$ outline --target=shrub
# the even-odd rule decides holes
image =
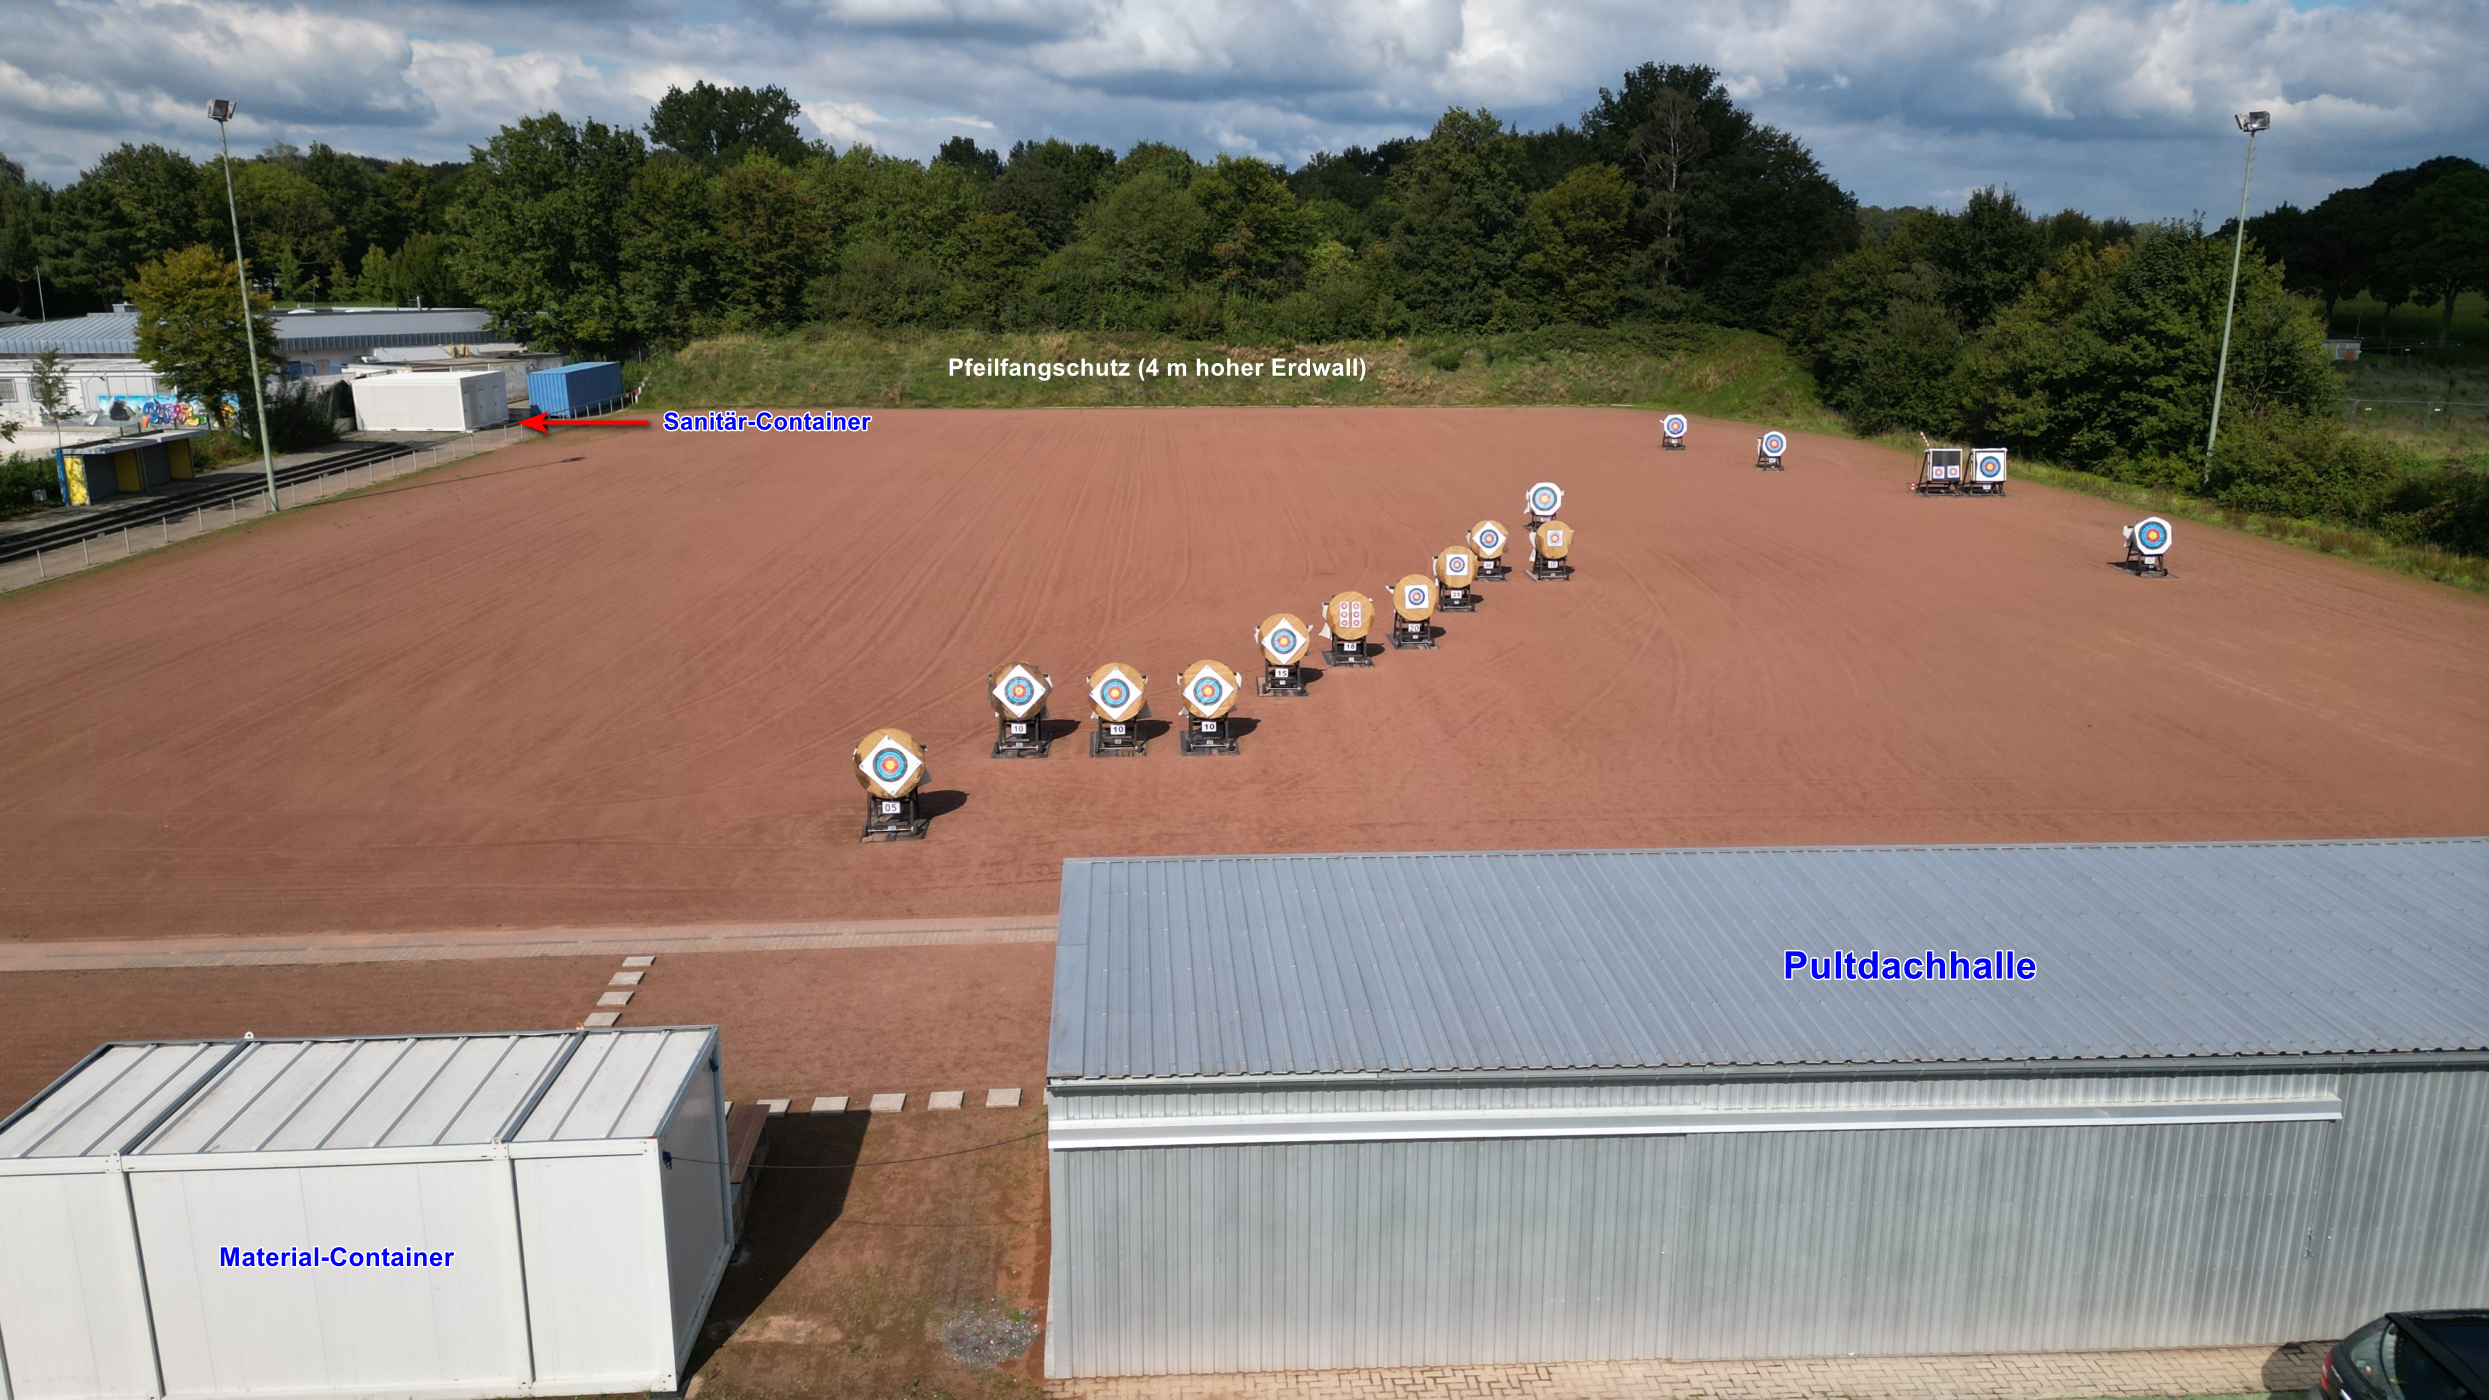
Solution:
[[[2409,450],[2386,440],[2353,434],[2333,419],[2280,413],[2264,420],[2241,422],[2224,432],[2214,453],[2205,493],[2225,506],[2259,514],[2374,525],[2419,466]]]

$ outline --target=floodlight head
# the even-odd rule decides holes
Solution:
[[[870,795],[891,800],[903,798],[914,792],[921,782],[925,771],[925,750],[906,731],[885,727],[868,734],[857,746],[853,755],[860,783]]]
[[[209,114],[213,120],[220,124],[229,122],[236,111],[234,102],[228,99],[213,99],[209,106]]]
[[[2238,128],[2244,133],[2252,135],[2268,129],[2272,123],[2270,113],[2266,111],[2251,111],[2235,118]]]

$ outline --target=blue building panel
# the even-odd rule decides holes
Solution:
[[[531,410],[562,418],[588,417],[619,407],[624,399],[621,366],[615,361],[583,362],[528,374],[528,390]]]

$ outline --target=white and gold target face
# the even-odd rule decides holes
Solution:
[[[1501,521],[1485,520],[1477,523],[1469,534],[1469,541],[1482,559],[1500,559],[1509,545],[1511,532]]]
[[[1453,546],[1441,552],[1435,560],[1436,577],[1444,588],[1464,588],[1476,579],[1477,567],[1477,556],[1465,546]]]
[[[991,679],[990,694],[999,713],[1010,719],[1025,720],[1042,708],[1051,690],[1043,674],[1027,664],[1014,662],[998,670]]]
[[[893,799],[907,796],[921,780],[925,764],[918,746],[904,730],[884,729],[869,735],[856,751],[858,770],[866,789],[878,796]]]
[[[1543,517],[1552,515],[1561,508],[1563,497],[1562,489],[1554,482],[1541,482],[1533,485],[1527,493],[1526,502],[1530,514]]]
[[[1135,670],[1121,663],[1107,663],[1091,675],[1088,692],[1095,714],[1110,722],[1127,722],[1138,715],[1144,703],[1144,678]]]
[[[1565,523],[1557,520],[1550,520],[1538,527],[1535,533],[1539,555],[1551,559],[1564,558],[1568,552],[1574,534]]]
[[[1421,620],[1430,617],[1436,603],[1436,591],[1434,581],[1422,575],[1411,574],[1399,581],[1394,590],[1394,609],[1400,617],[1410,620]]]
[[[1274,665],[1292,665],[1301,659],[1311,647],[1311,630],[1301,619],[1292,614],[1280,613],[1265,619],[1256,630],[1256,639],[1267,659]]]
[[[1233,671],[1218,661],[1204,660],[1195,663],[1184,672],[1181,685],[1182,703],[1187,713],[1201,719],[1220,719],[1232,710],[1242,690],[1241,680]]]
[[[1334,596],[1326,605],[1327,622],[1335,636],[1348,641],[1362,640],[1371,628],[1374,616],[1374,601],[1360,593],[1348,591]]]

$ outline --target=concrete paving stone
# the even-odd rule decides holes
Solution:
[[[792,1100],[784,1098],[775,1099],[763,1099],[755,1101],[766,1108],[770,1117],[786,1115]]]
[[[930,1094],[927,1107],[931,1110],[956,1110],[964,1107],[965,1091],[937,1091]]]
[[[653,966],[655,955],[632,955],[623,958],[623,968],[647,968]]]
[[[878,1113],[885,1112],[903,1112],[907,1095],[902,1094],[876,1094],[871,1097],[870,1111]]]
[[[848,1111],[848,1096],[820,1096],[813,1098],[810,1110],[812,1114],[842,1114]]]
[[[991,1088],[986,1092],[984,1106],[988,1108],[1018,1108],[1021,1104],[1021,1089],[1014,1087],[1009,1088]]]
[[[613,973],[608,985],[615,987],[635,987],[641,984],[646,975],[644,971],[633,970]]]
[[[601,1007],[616,1007],[627,1006],[631,1001],[635,993],[629,990],[612,990],[601,993],[596,1004]]]
[[[620,1021],[620,1013],[616,1011],[599,1011],[588,1014],[583,1025],[597,1028],[614,1026]]]

